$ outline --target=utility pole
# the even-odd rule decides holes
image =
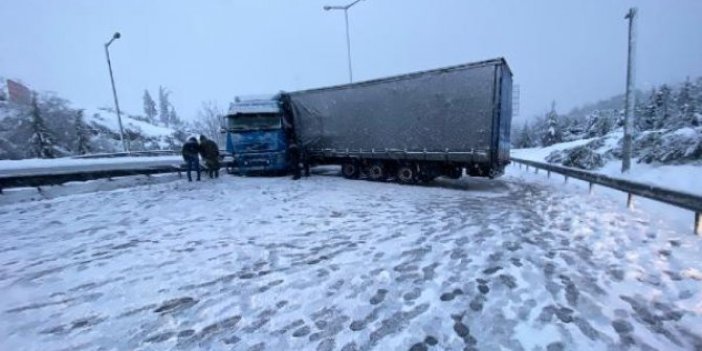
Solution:
[[[349,27],[348,13],[348,9],[347,8],[344,12],[345,18],[346,31],[347,47],[347,56],[348,62],[349,76],[349,80],[351,84],[353,81],[352,65],[351,50],[350,36]]]
[[[118,118],[118,122],[120,131],[120,137],[124,152],[129,153],[128,141],[125,140],[124,135],[123,126],[121,118],[121,113],[119,107],[117,94],[114,80],[113,75],[109,53],[109,45],[115,40],[120,38],[121,36],[119,32],[116,32],[110,40],[110,41],[105,44],[105,50],[108,66],[110,76],[113,95],[116,112]]]
[[[633,123],[633,115],[635,107],[635,93],[634,89],[635,83],[635,61],[636,39],[636,18],[638,10],[635,7],[630,9],[625,18],[629,20],[628,33],[628,53],[627,72],[625,113],[624,130],[624,137],[622,157],[622,173],[629,172],[631,164],[632,143]]]

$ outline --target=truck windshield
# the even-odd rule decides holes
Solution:
[[[261,113],[262,114],[240,114],[228,116],[228,129],[233,130],[253,130],[276,129],[281,128],[281,120],[279,115],[270,113],[265,114]]]

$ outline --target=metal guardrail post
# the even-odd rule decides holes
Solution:
[[[628,193],[627,196],[627,208],[631,210],[632,208],[633,210],[633,195],[632,193]]]
[[[593,193],[593,189],[594,185],[591,181],[589,184],[589,194],[591,195]]]
[[[694,230],[696,235],[702,236],[702,212],[696,212],[695,215],[695,226]]]

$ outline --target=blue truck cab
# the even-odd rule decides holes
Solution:
[[[228,173],[239,174],[283,174],[289,169],[288,142],[283,119],[283,113],[276,98],[270,99],[256,99],[236,102],[231,104],[229,111],[223,120],[223,131],[226,135],[226,150],[228,155],[224,158]]]

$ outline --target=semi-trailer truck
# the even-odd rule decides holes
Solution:
[[[227,150],[233,156],[227,167],[234,172],[280,172],[288,169],[290,160],[286,150],[292,142],[300,147],[303,161],[309,164],[339,164],[343,177],[376,180],[394,180],[404,183],[428,182],[440,176],[457,178],[463,175],[493,177],[501,175],[509,161],[512,108],[512,74],[506,60],[500,58],[479,62],[367,81],[324,88],[281,93],[270,99],[234,103],[227,117]]]

